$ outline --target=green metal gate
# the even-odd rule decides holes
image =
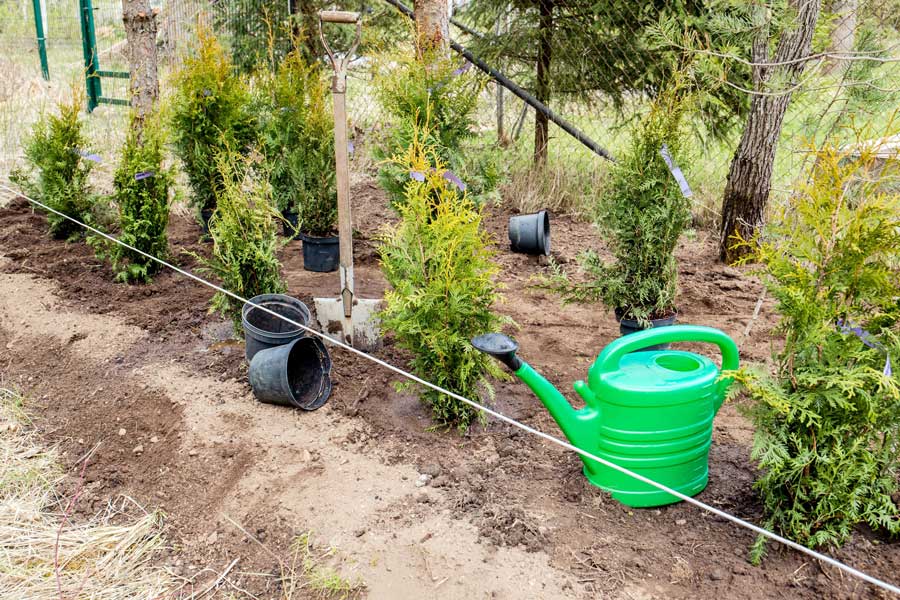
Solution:
[[[94,9],[92,0],[79,0],[79,9],[85,70],[85,75],[87,98],[87,108],[90,113],[100,104],[127,106],[131,103],[125,99],[107,97],[103,95],[102,82],[103,78],[122,79],[130,79],[130,74],[126,71],[112,70],[106,71],[102,70],[100,64],[100,55],[97,48],[97,38],[94,20]]]

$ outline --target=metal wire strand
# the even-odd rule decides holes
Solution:
[[[0,182],[0,187],[50,212],[66,219],[106,239],[122,246],[203,285],[271,315],[322,339],[327,342],[381,366],[403,377],[468,405],[499,420],[626,475],[710,513],[837,568],[848,574],[900,596],[900,587],[877,578],[828,556],[745,520],[721,510],[575,446],[568,442],[536,429],[474,401],[432,383],[378,358],[333,338],[306,325],[297,322],[261,305],[253,303],[236,294],[172,264],[136,248],[110,235],[39,202]]]

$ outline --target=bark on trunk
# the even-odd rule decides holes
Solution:
[[[731,165],[724,193],[720,231],[720,259],[728,263],[733,263],[752,251],[748,246],[735,247],[737,239],[752,241],[764,223],[777,147],[785,114],[790,103],[791,93],[787,91],[796,84],[805,67],[805,62],[796,60],[809,55],[813,34],[820,10],[820,0],[795,0],[791,5],[797,10],[797,17],[792,26],[781,33],[773,62],[780,66],[753,66],[754,88],[761,93],[753,96],[750,113]],[[768,33],[763,30],[753,44],[753,63],[769,63],[767,48]],[[778,81],[778,86],[767,90],[767,82]]]
[[[536,84],[535,95],[537,99],[545,105],[549,104],[551,94],[550,83],[550,71],[552,56],[553,19],[553,0],[541,0],[539,7],[539,44],[536,68]],[[535,112],[534,167],[541,168],[546,165],[549,136],[549,121],[546,115],[536,110]]]
[[[449,9],[447,0],[416,0],[414,6],[414,12],[420,53],[427,51],[435,51],[441,56],[447,56],[449,52]]]
[[[159,93],[157,62],[157,48],[156,44],[157,30],[156,13],[151,7],[150,0],[123,0],[123,20],[127,38],[127,47],[126,51],[130,72],[131,105],[135,116],[133,125],[140,133],[145,117],[152,112]]]
[[[832,11],[835,15],[834,27],[830,36],[829,53],[846,55],[853,51],[855,46],[857,23],[858,0],[833,0]],[[832,58],[829,62],[828,70],[832,73],[839,72],[848,66],[850,61]]]

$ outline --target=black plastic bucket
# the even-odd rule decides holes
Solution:
[[[339,237],[314,237],[303,234],[298,234],[299,239],[303,240],[303,249],[304,269],[309,271],[320,272],[331,272],[337,270],[340,258],[339,241]]]
[[[282,218],[283,216],[282,227],[284,237],[295,239],[301,239],[300,234],[298,229],[299,217],[298,213],[289,210],[285,210],[281,212]]]
[[[622,318],[622,311],[616,308],[615,314],[620,326],[620,332],[622,336],[648,329],[635,320],[627,319]],[[677,318],[677,313],[673,313],[671,316],[661,319],[654,319],[650,320],[650,328],[655,328],[674,325]],[[671,345],[667,343],[648,346],[637,351],[656,351],[669,349]]]
[[[536,255],[550,255],[550,224],[549,215],[545,209],[536,213],[510,217],[508,227],[508,232],[511,248],[514,252]]]
[[[214,208],[203,208],[200,213],[201,217],[201,225],[202,233],[205,237],[209,235],[209,224],[215,210]]]
[[[263,294],[253,298],[242,308],[242,324],[245,337],[245,357],[250,363],[257,352],[262,350],[286,344],[305,335],[304,330],[265,311],[256,308],[253,304],[259,305],[305,326],[309,324],[310,311],[304,303],[292,297],[280,294]]]
[[[327,400],[333,387],[330,379],[331,361],[326,348],[319,338],[303,337],[284,345],[259,351],[250,363],[249,378],[255,397],[265,403],[294,407],[310,411],[320,408]]]

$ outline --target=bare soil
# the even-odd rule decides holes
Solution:
[[[206,581],[237,557],[231,581],[263,598],[278,598],[278,556],[287,559],[291,538],[311,529],[322,544],[337,547],[340,570],[365,582],[369,598],[820,598],[881,597],[875,589],[777,546],[759,568],[745,559],[753,534],[684,504],[645,510],[626,508],[584,481],[578,457],[496,421],[465,434],[429,430],[429,416],[414,395],[395,392],[391,373],[342,351],[332,349],[334,389],[328,405],[312,414],[256,403],[249,388],[242,342],[232,339],[230,324],[206,310],[212,291],[166,270],[150,286],[114,284],[109,270],[86,245],[49,239],[44,218],[20,198],[0,211],[0,376],[29,394],[38,425],[50,443],[59,444],[72,463],[99,443],[88,468],[79,510],[90,514],[112,497],[126,494],[145,507],[164,510],[174,548],[164,560],[182,575]],[[570,383],[583,377],[598,352],[619,334],[611,312],[597,306],[562,305],[558,298],[534,287],[534,277],[546,272],[546,260],[507,252],[505,208],[489,208],[486,225],[496,239],[506,299],[499,309],[517,322],[521,353],[578,404]],[[680,245],[679,321],[719,327],[738,340],[743,361],[764,362],[769,354],[775,317],[767,301],[749,336],[742,336],[762,290],[746,273],[716,263],[714,242],[700,231]],[[716,418],[708,487],[698,498],[753,522],[761,518],[749,453],[752,429],[739,411],[738,402],[725,405]],[[378,298],[386,287],[378,266],[375,239],[378,229],[395,217],[372,181],[354,185],[358,294]],[[899,545],[862,530],[834,556],[872,574],[894,581],[900,568]],[[281,251],[290,293],[312,306],[312,297],[338,294],[338,275],[304,272],[298,241]],[[555,423],[522,384],[498,382],[495,408],[516,419],[559,436]],[[568,269],[583,249],[604,251],[590,225],[562,216],[552,220],[554,258]],[[173,261],[190,270],[199,267],[183,250],[208,253],[192,220],[174,215],[169,229]],[[388,341],[378,356],[402,367],[407,357]]]

